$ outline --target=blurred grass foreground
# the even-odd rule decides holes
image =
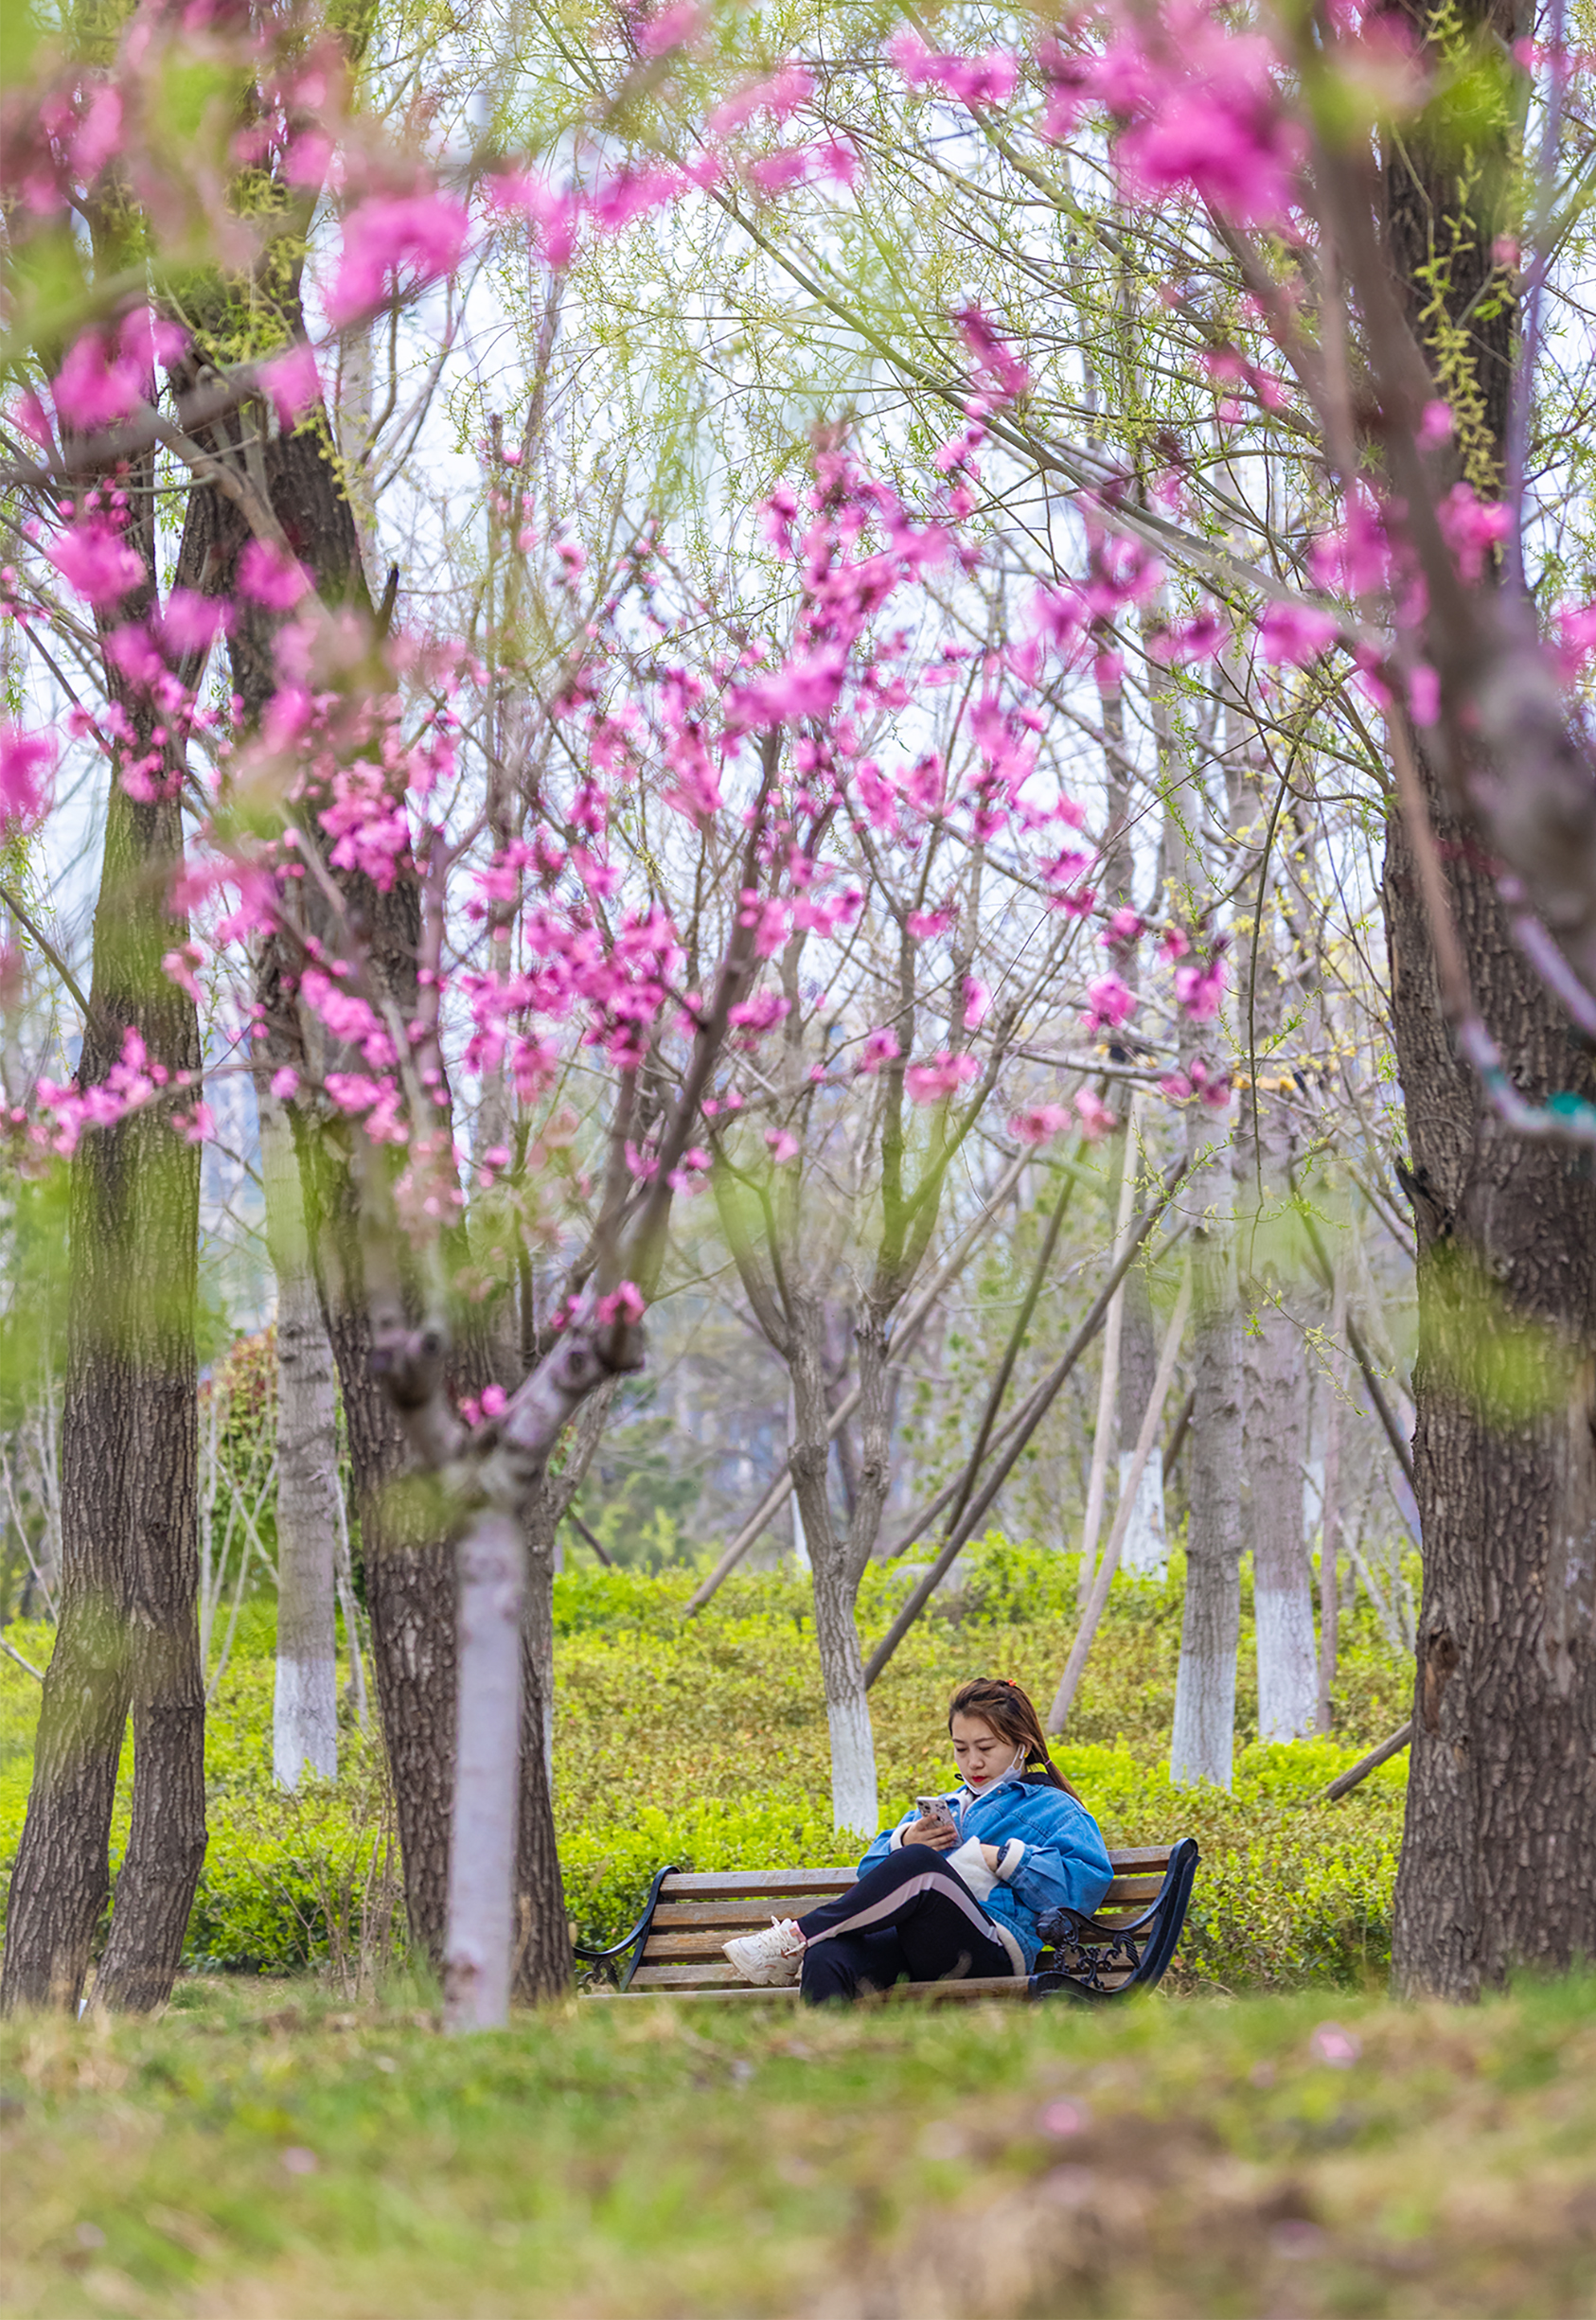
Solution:
[[[3,2300],[14,2320],[518,2320],[579,2313],[581,2320],[1588,2320],[1596,2274],[1596,1982],[1523,1989],[1472,2010],[1404,2009],[1357,1995],[1185,2002],[1161,1994],[1124,2008],[889,2008],[799,2018],[787,2009],[575,2000],[487,2039],[443,2039],[415,1992],[353,2011],[323,1991],[193,1978],[162,2021],[7,2026],[0,2149],[9,2214]]]

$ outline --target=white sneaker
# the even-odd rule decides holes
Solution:
[[[807,1943],[795,1921],[773,1919],[770,1927],[754,1934],[731,1939],[722,1945],[724,1955],[748,1982],[761,1986],[789,1986],[798,1980]]]

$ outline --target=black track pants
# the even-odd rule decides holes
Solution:
[[[810,2004],[851,1999],[862,1990],[886,1990],[905,1975],[915,1981],[1011,1975],[1015,1969],[992,1922],[941,1853],[927,1845],[905,1845],[875,1865],[846,1893],[797,1921],[807,1943],[801,1973],[801,1996]]]

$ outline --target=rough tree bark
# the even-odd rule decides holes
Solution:
[[[62,1567],[58,1634],[44,1687],[28,1811],[12,1879],[3,1989],[4,2006],[75,2004],[109,1889],[108,1836],[123,1730],[131,1708],[136,1747],[132,1827],[96,1999],[134,2010],[164,2002],[174,1976],[204,1850],[204,1686],[198,1634],[196,1304],[200,1152],[174,1131],[169,1099],[84,1137],[72,1162],[66,1375],[62,1442]],[[187,924],[168,910],[168,885],[183,846],[176,762],[168,761],[171,796],[137,804],[111,774],[90,996],[78,1075],[82,1088],[101,1084],[135,1026],[153,1063],[198,1077],[201,1056],[196,1004],[163,973],[161,958],[187,939]],[[116,611],[117,620],[147,616],[154,598],[153,470],[148,458],[128,537],[144,554],[148,578]],[[191,587],[204,576],[195,525],[186,524],[177,578]],[[144,754],[155,716],[146,700],[122,700]]]
[[[1407,1819],[1393,1910],[1393,1973],[1400,1989],[1468,1999],[1521,1963],[1561,1968],[1596,1951],[1596,1195],[1587,1157],[1554,1142],[1519,1140],[1488,1113],[1444,1025],[1433,951],[1407,831],[1390,819],[1384,892],[1395,1042],[1407,1111],[1418,1261],[1419,1330],[1413,1451],[1425,1556]],[[1387,158],[1388,247],[1411,324],[1462,425],[1461,454],[1485,489],[1501,470],[1516,328],[1510,277],[1498,271],[1493,243],[1511,227],[1515,127],[1505,116],[1466,152],[1430,148],[1417,131]],[[1596,1064],[1515,945],[1489,861],[1444,806],[1428,766],[1423,768],[1450,898],[1479,1007],[1517,1086],[1534,1102],[1565,1088],[1596,1099]],[[1499,48],[1524,30],[1517,5],[1468,0],[1453,14]],[[1421,43],[1431,29],[1425,11],[1410,9]]]
[[[275,1777],[283,1787],[296,1790],[305,1768],[328,1780],[337,1774],[336,1567],[339,1488],[334,1368],[308,1247],[293,1128],[282,1105],[268,1092],[259,1092],[258,1107],[267,1236],[276,1278],[277,1454],[276,1527],[278,1582],[273,1757]]]

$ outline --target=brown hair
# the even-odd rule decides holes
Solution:
[[[1054,1764],[1036,1707],[1022,1688],[1010,1679],[984,1676],[966,1681],[953,1695],[948,1712],[949,1731],[955,1715],[980,1716],[1004,1740],[1025,1751],[1025,1766],[1039,1768],[1047,1782],[1081,1802],[1079,1794]]]

